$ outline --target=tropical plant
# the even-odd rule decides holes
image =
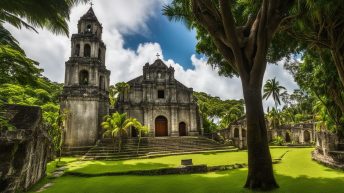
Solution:
[[[55,104],[51,103],[42,106],[43,114],[43,119],[46,124],[48,128],[48,134],[50,137],[52,141],[52,146],[53,150],[57,153],[59,160],[60,161],[62,153],[63,139],[63,121],[67,121],[68,117],[68,111],[66,108],[65,110],[61,112],[59,106]]]
[[[109,89],[109,93],[110,105],[111,108],[114,108],[119,96],[119,95],[124,93],[126,89],[130,89],[130,85],[128,83],[124,82],[119,82],[114,85],[111,85]]]
[[[271,79],[267,80],[264,86],[264,91],[263,89],[264,94],[263,95],[263,99],[267,99],[266,100],[271,96],[274,101],[275,105],[275,109],[277,109],[277,106],[281,104],[280,100],[280,96],[281,98],[283,92],[282,91],[287,89],[284,87],[279,85],[279,81],[276,81],[276,78]]]
[[[224,113],[224,114],[221,118],[221,122],[220,122],[224,127],[222,128],[228,128],[231,123],[239,119],[243,114],[243,112],[241,110],[239,105],[235,105],[231,107],[230,107],[228,111]]]
[[[139,154],[139,150],[142,137],[143,136],[147,133],[148,133],[149,129],[148,127],[141,124],[137,119],[133,118],[132,120],[133,122],[133,126],[137,129],[138,133],[138,142],[137,151],[137,155]]]
[[[185,22],[189,28],[195,28],[197,33],[197,38],[198,42],[196,46],[197,51],[208,56],[208,63],[218,67],[220,74],[230,76],[239,75],[242,83],[246,109],[246,116],[248,133],[247,137],[248,143],[248,176],[245,185],[246,188],[255,189],[273,189],[278,187],[273,174],[271,155],[269,149],[261,94],[263,77],[265,72],[269,51],[275,49],[271,45],[275,34],[280,30],[279,26],[289,15],[289,11],[295,1],[291,0],[236,1],[226,0],[217,0],[213,1],[205,0],[173,0],[169,5],[164,7],[164,12],[170,19],[181,20]]]
[[[278,111],[278,110],[273,107],[271,110],[268,107],[267,116],[268,122],[270,123],[273,129],[276,129],[279,124],[280,126],[280,115]]]
[[[122,139],[127,133],[128,128],[129,128],[134,125],[134,119],[132,118],[127,118],[127,114],[125,113],[121,114],[118,112],[112,113],[114,114],[104,116],[104,122],[101,123],[102,128],[103,126],[104,131],[103,136],[110,136],[112,139],[114,146],[114,152],[115,150],[115,141],[117,138],[118,142],[118,150],[120,153],[122,144]]]
[[[15,81],[20,84],[28,84],[33,85],[40,74],[42,70],[38,68],[38,63],[35,61],[28,58],[20,47],[17,41],[3,25],[5,22],[18,28],[24,27],[33,30],[37,32],[36,27],[45,28],[57,34],[63,33],[68,36],[68,23],[71,7],[82,2],[88,2],[88,0],[9,0],[0,0],[0,64],[1,62],[0,71],[0,84],[7,83]]]
[[[279,136],[276,136],[275,139],[274,137],[271,143],[271,144],[280,146],[284,145],[285,141],[284,141],[283,137]]]
[[[69,20],[71,8],[75,5],[82,2],[85,3],[90,0],[15,0],[17,1],[9,0],[2,0],[0,3],[0,23],[7,22],[15,27],[19,28],[24,27],[36,31],[36,27],[42,28],[46,28],[54,33],[59,34],[63,33],[68,36],[69,34],[67,21]]]

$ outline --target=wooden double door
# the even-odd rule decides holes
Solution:
[[[155,136],[158,137],[164,136],[168,136],[168,123],[167,119],[163,116],[158,116],[155,120]]]

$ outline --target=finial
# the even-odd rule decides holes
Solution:
[[[159,55],[160,56],[158,52],[156,56],[157,56],[157,59],[159,59]]]
[[[92,6],[93,8],[93,4],[94,5],[92,1],[90,1],[91,8]]]

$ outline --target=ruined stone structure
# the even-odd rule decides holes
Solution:
[[[67,118],[64,126],[65,130],[65,134],[64,138],[65,146],[70,147],[93,145],[100,136],[101,130],[100,124],[104,115],[108,114],[109,105],[108,92],[110,71],[106,69],[105,62],[105,57],[106,47],[102,39],[102,25],[100,24],[91,7],[86,14],[81,17],[78,23],[78,33],[72,35],[71,42],[71,56],[65,65],[65,85],[60,100],[61,109],[67,111]]]
[[[299,144],[310,144],[315,142],[315,131],[314,124],[312,123],[299,123],[301,124],[287,125],[281,125],[274,129],[275,128],[270,128],[268,131],[268,136],[270,141],[274,139],[275,137],[280,136],[283,138],[286,143]]]
[[[0,128],[0,192],[7,193],[18,192],[25,191],[40,180],[45,175],[50,149],[51,142],[48,136],[46,127],[42,123],[42,113],[40,108],[36,107],[16,105],[6,105],[2,110],[1,115],[5,114],[5,117],[9,119],[10,124],[15,127],[15,130],[8,130],[5,128]]]
[[[120,95],[117,105],[119,111],[127,113],[128,116],[135,118],[143,124],[149,127],[149,136],[161,137],[162,136],[183,136],[198,135],[202,134],[202,128],[198,110],[197,104],[193,97],[193,88],[188,88],[175,79],[174,74],[174,68],[166,66],[162,60],[158,59],[152,64],[146,63],[143,67],[143,75],[136,78],[128,82],[130,88]],[[136,137],[137,133],[135,128],[131,128],[129,135],[132,137]]]
[[[313,123],[299,123],[301,124],[287,125],[282,125],[275,128],[268,127],[268,140],[271,142],[278,136],[282,137],[286,143],[291,144],[311,144],[315,142],[315,129]],[[247,138],[246,140],[247,132],[247,127],[245,117],[243,117],[230,125],[230,127],[225,129],[219,130],[215,135],[221,136],[222,140],[231,140],[234,146],[239,147],[237,148],[243,149],[247,147]],[[266,125],[269,125],[267,121]],[[214,134],[212,137],[214,138]]]

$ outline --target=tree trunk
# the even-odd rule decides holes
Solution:
[[[269,149],[267,133],[262,102],[261,87],[259,84],[251,85],[243,83],[243,89],[246,108],[247,132],[248,160],[248,175],[246,183],[244,187],[251,189],[266,190],[270,190],[279,187],[274,177],[272,165],[272,161]]]

